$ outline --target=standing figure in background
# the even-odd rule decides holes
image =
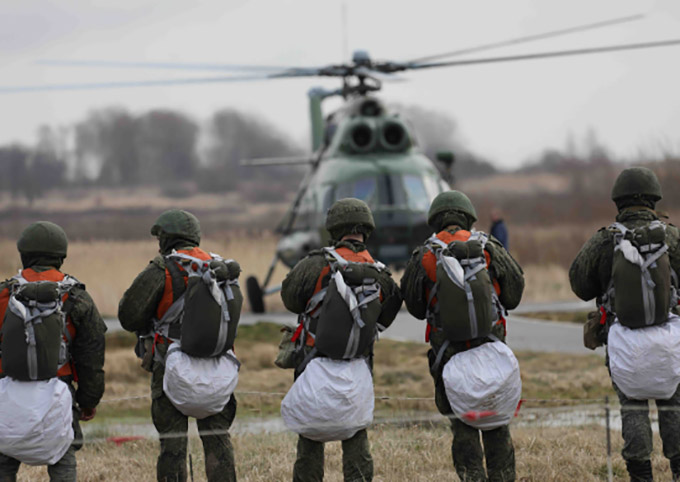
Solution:
[[[169,210],[160,215],[150,230],[158,239],[160,252],[135,279],[120,301],[118,316],[123,329],[135,332],[140,336],[138,355],[143,358],[142,367],[151,372],[152,419],[160,437],[160,452],[157,463],[157,480],[163,482],[187,481],[187,444],[188,416],[195,417],[205,453],[205,468],[208,481],[236,481],[233,448],[228,431],[235,417],[237,405],[233,392],[235,381],[230,387],[231,392],[224,393],[204,380],[200,384],[187,380],[181,380],[183,385],[190,388],[180,403],[176,390],[168,378],[171,367],[186,374],[200,378],[201,373],[224,367],[225,376],[232,376],[233,363],[225,357],[233,357],[231,350],[243,298],[236,282],[240,273],[240,266],[234,260],[224,260],[199,248],[201,237],[199,221],[191,213],[180,210]],[[213,290],[220,291],[228,284],[230,294],[221,306],[212,299],[210,290],[202,291],[203,279],[214,283]],[[208,352],[199,354],[195,357],[187,355],[188,347],[197,344],[207,348]],[[223,308],[226,303],[229,308],[228,331],[221,331]],[[219,330],[219,335],[210,333],[210,327],[200,323],[212,319],[215,313],[217,317],[212,325]],[[192,392],[205,402],[214,402],[211,407],[201,406],[202,400],[191,400]],[[210,372],[214,384],[221,383],[221,379]]]
[[[655,208],[662,196],[661,187],[655,173],[643,166],[624,169],[614,183],[611,196],[618,210],[615,223],[596,232],[584,245],[573,262],[569,274],[572,291],[585,302],[596,298],[599,311],[591,314],[584,331],[584,343],[590,349],[607,344],[607,363],[615,390],[620,400],[624,446],[622,452],[631,481],[652,481],[652,430],[649,418],[648,399],[655,399],[658,408],[659,428],[664,454],[670,461],[674,481],[680,481],[680,358],[680,319],[670,312],[677,304],[677,275],[680,271],[680,233],[675,226],[661,222]]]
[[[492,222],[490,230],[490,235],[496,238],[503,246],[507,250],[509,250],[509,236],[508,232],[507,227],[502,217],[502,214],[498,208],[492,208],[490,217]]]
[[[0,284],[0,337],[3,341],[0,376],[2,383],[17,379],[23,390],[31,390],[32,384],[45,390],[58,378],[56,389],[63,388],[62,381],[67,385],[66,415],[62,420],[69,419],[72,411],[72,433],[68,434],[72,442],[61,450],[62,456],[47,468],[51,481],[76,482],[76,451],[83,446],[83,437],[79,422],[92,420],[105,389],[104,370],[106,327],[91,297],[85,290],[85,286],[72,277],[61,272],[60,268],[67,254],[68,240],[62,228],[51,222],[41,221],[32,224],[23,231],[17,243],[23,267],[19,274]],[[21,461],[0,453],[0,482],[14,482]],[[34,452],[48,437],[55,414],[52,410],[34,441]],[[17,442],[14,433],[0,433],[0,446],[11,437]],[[12,401],[12,393],[8,393],[9,400],[0,395],[0,403],[5,409]],[[0,423],[5,431],[12,421],[2,419]],[[26,406],[17,408],[31,410],[31,400],[25,400]],[[33,358],[30,353],[31,344],[25,343],[30,337],[33,341]],[[47,405],[60,397],[55,391]],[[34,407],[33,418],[38,414],[43,407]],[[30,419],[19,420],[24,427],[31,423]],[[25,416],[17,412],[8,414],[13,418]],[[20,385],[4,386],[8,391]],[[40,403],[44,405],[46,400],[40,397]]]
[[[426,340],[432,345],[427,354],[431,373],[435,383],[435,403],[440,412],[450,418],[453,439],[451,447],[454,467],[460,479],[466,482],[498,481],[515,481],[515,454],[508,424],[516,409],[521,389],[518,363],[505,343],[505,310],[515,308],[520,302],[524,287],[523,272],[518,264],[496,239],[471,228],[478,217],[474,207],[464,192],[448,191],[438,195],[431,204],[428,215],[428,223],[436,233],[422,246],[414,251],[401,280],[401,289],[407,309],[416,319],[427,319]],[[461,389],[445,382],[445,369],[453,368],[457,361],[469,358],[490,349],[498,352],[505,359],[491,371],[501,371],[514,365],[513,369],[508,371],[506,380],[512,387],[513,396],[518,400],[503,400],[510,413],[500,423],[482,428],[483,446],[480,442],[480,429],[462,419],[462,412],[454,413],[449,393]],[[460,272],[458,281],[449,280],[445,257],[449,267]],[[450,374],[462,373],[466,368],[464,362]],[[485,377],[483,373],[473,373],[470,378]]]

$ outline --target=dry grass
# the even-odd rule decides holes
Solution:
[[[522,299],[523,301],[540,302],[571,300],[577,299],[571,290],[569,281],[568,270],[565,268],[555,264],[547,264],[541,265],[531,264],[523,267],[525,278],[525,290]]]
[[[518,481],[526,482],[549,482],[598,481],[606,479],[606,442],[604,430],[594,425],[574,428],[513,428],[513,439],[516,453]],[[375,468],[375,481],[422,481],[457,480],[453,471],[450,452],[451,434],[445,427],[439,424],[407,427],[380,426],[370,430],[369,435]],[[132,480],[141,482],[155,480],[155,461],[157,454],[157,441],[144,440],[126,443],[119,447],[107,442],[89,443],[78,454],[79,481],[105,481]],[[237,435],[232,437],[239,480],[246,482],[291,480],[295,454],[295,435],[285,433],[279,434]],[[333,482],[342,480],[341,448],[338,442],[326,444],[325,480]],[[612,435],[614,481],[628,481],[624,463],[618,454],[622,444],[618,432]],[[671,476],[667,461],[659,451],[660,441],[657,435],[652,460],[657,480],[670,480]],[[189,450],[192,455],[195,481],[205,480],[203,456],[199,440],[191,438]],[[46,480],[46,468],[21,466],[18,481]]]

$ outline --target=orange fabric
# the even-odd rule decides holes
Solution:
[[[355,252],[349,248],[343,246],[336,248],[336,252],[344,259],[351,262],[362,263],[375,263],[375,261],[367,250],[364,250],[359,252]],[[330,272],[331,270],[330,266],[325,266],[322,270],[317,280],[315,287],[314,294],[318,293],[323,288],[323,281]],[[306,346],[314,347],[314,338],[308,333],[305,342]]]
[[[162,298],[157,308],[156,317],[160,320],[173,303],[172,276],[166,267],[165,274],[165,284]],[[184,250],[177,250],[178,253],[184,254],[206,261],[212,259],[209,253],[197,247]],[[188,278],[187,274],[184,277],[185,286],[186,285]]]
[[[63,281],[65,275],[56,269],[52,269],[40,272],[37,272],[30,267],[21,271],[21,276],[29,282],[46,281],[58,282]],[[0,330],[4,320],[9,301],[10,293],[7,287],[0,294]],[[57,373],[57,377],[72,375],[77,378],[72,362],[67,363],[60,367]],[[66,327],[72,339],[75,338],[76,330],[70,316],[66,319]],[[65,302],[68,297],[68,292],[63,296],[62,301]],[[0,359],[0,373],[2,373],[2,365]],[[68,344],[68,339],[64,335],[64,339]]]

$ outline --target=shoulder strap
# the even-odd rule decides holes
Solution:
[[[184,277],[184,273],[187,273],[169,256],[165,256],[165,262],[166,268],[171,278],[173,298],[173,302],[177,301],[182,295],[186,289],[186,286]]]

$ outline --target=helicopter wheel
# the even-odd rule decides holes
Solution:
[[[258,282],[256,277],[251,276],[246,279],[246,287],[248,299],[253,313],[265,313],[265,307],[264,303],[263,292]]]

